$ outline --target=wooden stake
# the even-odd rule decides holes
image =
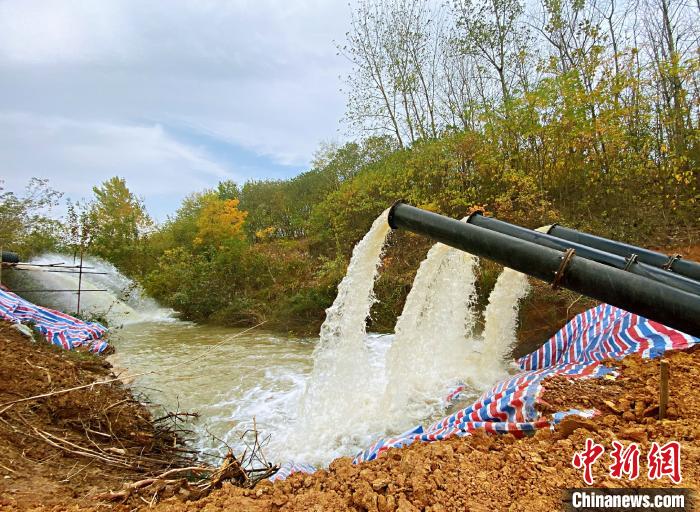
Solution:
[[[659,398],[659,420],[665,419],[666,415],[669,395],[669,361],[663,358],[660,362],[660,375]]]

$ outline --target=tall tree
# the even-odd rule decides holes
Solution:
[[[232,180],[226,180],[218,183],[216,190],[218,197],[225,200],[232,199],[240,199],[240,189],[238,185]]]
[[[653,78],[660,93],[661,102],[660,109],[667,122],[662,119],[660,124],[667,126],[667,133],[662,135],[677,155],[683,155],[688,148],[688,133],[692,126],[687,93],[688,73],[694,61],[696,68],[699,57],[698,44],[699,16],[693,14],[695,7],[678,0],[647,0],[644,6],[644,19],[648,41],[648,49],[653,65]]]
[[[380,2],[361,0],[351,16],[351,29],[347,35],[347,43],[338,49],[353,63],[353,71],[347,80],[349,90],[347,120],[358,128],[379,134],[388,133],[393,135],[401,147],[412,144],[417,140],[437,137],[441,127],[439,112],[438,97],[442,56],[440,42],[443,35],[445,17],[442,7],[423,0],[387,0]]]
[[[519,0],[455,0],[456,23],[461,32],[460,44],[462,52],[476,57],[481,64],[479,70],[485,74],[495,76],[495,81],[500,93],[500,101],[507,104],[512,97],[518,62],[526,51],[529,38],[527,30],[522,22],[523,6]]]
[[[242,239],[242,229],[247,213],[238,209],[239,199],[222,199],[213,194],[204,200],[203,206],[197,219],[197,233],[194,241],[194,245],[206,246],[216,249],[230,239]]]
[[[141,261],[144,238],[153,227],[153,223],[146,211],[142,200],[135,196],[128,188],[125,179],[118,177],[114,177],[93,188],[94,198],[90,206],[90,223],[96,232],[90,236],[91,242],[90,252],[110,261],[122,271],[129,275],[139,275],[142,267]]]

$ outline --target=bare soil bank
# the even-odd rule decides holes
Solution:
[[[117,381],[36,400],[17,403],[9,407],[0,405],[0,508],[27,509],[35,506],[74,505],[94,506],[97,502],[91,496],[111,489],[120,489],[123,483],[141,479],[150,472],[163,470],[182,462],[179,456],[172,448],[175,438],[162,422],[154,422],[148,409]],[[5,323],[0,322],[0,404],[23,398],[113,378],[109,363],[88,353],[66,351],[43,342],[32,342]]]
[[[263,482],[250,491],[228,484],[197,501],[184,501],[182,496],[164,499],[153,508],[164,511],[217,510],[288,511],[325,510],[394,512],[468,510],[475,511],[498,510],[532,511],[560,509],[563,489],[583,486],[581,471],[572,467],[573,452],[582,451],[588,436],[606,447],[606,454],[593,466],[596,487],[672,487],[669,477],[651,481],[646,478],[646,456],[652,442],[679,441],[682,446],[682,486],[700,490],[700,410],[695,389],[700,377],[700,350],[668,354],[671,367],[669,418],[660,422],[654,416],[658,393],[659,363],[634,356],[614,364],[621,370],[618,379],[573,380],[557,378],[546,381],[540,409],[545,413],[574,407],[599,409],[602,414],[590,420],[572,418],[564,421],[555,432],[543,431],[519,440],[510,435],[492,436],[483,434],[391,450],[381,459],[354,467],[348,457],[334,461],[329,468],[310,475],[298,474],[278,483]],[[0,503],[9,509],[83,510],[110,507],[123,511],[149,507],[148,503],[133,500],[125,505],[96,502],[94,495],[144,477],[137,470],[110,467],[88,458],[51,447],[32,434],[32,426],[84,443],[84,423],[104,429],[100,414],[106,414],[127,450],[150,450],[154,457],[162,457],[152,439],[154,431],[145,408],[130,401],[131,395],[119,385],[97,387],[24,405],[0,416],[0,460],[0,475],[11,477],[0,480]],[[0,328],[0,402],[54,388],[67,387],[100,378],[110,372],[99,361],[31,343],[4,328]],[[610,445],[615,438],[626,445],[635,441],[641,446],[641,476],[635,481],[612,479],[608,473]],[[29,426],[18,424],[20,414],[31,421]],[[128,400],[106,412],[106,406]]]

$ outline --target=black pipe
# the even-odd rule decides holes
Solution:
[[[640,262],[668,270],[700,282],[700,263],[682,259],[679,257],[671,256],[632,245],[581,232],[555,224],[548,233],[553,236],[583,245],[589,246],[599,250],[625,257],[635,254]]]
[[[630,260],[622,256],[610,253],[544,233],[538,232],[492,218],[484,216],[478,212],[469,217],[468,222],[476,226],[487,229],[554,249],[564,251],[571,248],[575,250],[577,256],[608,265],[620,269],[624,269],[631,273],[657,281],[700,296],[700,282],[666,270],[634,260]]]
[[[695,336],[700,336],[700,297],[619,269],[574,255],[568,258],[560,251],[416,208],[402,203],[396,203],[390,210],[388,220],[392,229],[403,228],[429,237],[437,241],[475,255],[488,258],[513,269],[548,282],[553,282],[557,276],[557,285],[643,316]]]
[[[0,256],[2,264],[3,263],[19,263],[19,257],[17,253],[12,252],[3,250]]]

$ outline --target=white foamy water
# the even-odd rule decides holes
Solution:
[[[485,361],[499,361],[503,364],[500,369],[495,366],[490,366],[491,373],[483,376],[487,380],[494,381],[502,377],[503,372],[510,362],[506,360],[517,341],[516,335],[518,323],[518,314],[520,303],[532,289],[528,277],[524,274],[509,268],[503,268],[489,297],[489,302],[484,312],[485,327],[482,335],[483,343],[482,356]],[[535,231],[548,232],[551,226],[542,226]]]
[[[409,426],[406,421],[419,421],[444,405],[444,398],[455,385],[469,373],[470,352],[474,349],[474,332],[473,303],[476,295],[474,269],[477,259],[471,255],[442,244],[435,244],[431,249],[419,269],[401,315],[397,321],[395,339],[388,353],[385,390],[381,402],[381,410],[387,411],[389,423],[395,431]]]
[[[82,275],[80,306],[80,311],[84,314],[105,317],[112,327],[134,323],[170,321],[174,319],[174,312],[161,306],[147,295],[132,281],[123,275],[112,265],[98,258],[86,256],[83,263],[86,272]],[[27,290],[78,290],[79,274],[73,269],[56,267],[41,267],[34,271],[16,271],[12,273],[11,283],[13,288]],[[20,293],[27,299],[51,308],[70,313],[75,313],[77,306],[77,293],[73,291],[57,292]],[[62,263],[67,267],[80,264],[71,255],[48,253],[34,259],[30,262],[39,265]]]
[[[196,445],[210,454],[226,451],[221,441],[242,450],[240,434],[255,423],[260,431],[270,437],[265,454],[274,462],[296,461],[324,465],[337,456],[356,454],[379,436],[398,433],[416,425],[429,423],[446,413],[445,395],[457,381],[467,382],[474,396],[508,373],[507,353],[515,339],[518,305],[530,287],[524,275],[507,269],[501,274],[489,298],[484,333],[474,332],[474,312],[476,257],[436,243],[420,267],[394,335],[366,334],[366,319],[375,300],[373,289],[389,229],[384,211],[354,250],[351,262],[321,330],[320,339],[299,339],[258,330],[241,334],[241,330],[181,322],[142,293],[111,266],[89,257],[85,263],[109,274],[84,276],[84,287],[109,289],[105,292],[83,295],[83,309],[107,316],[110,322],[124,326],[111,334],[117,352],[112,361],[130,374],[142,374],[133,385],[170,410],[199,411],[201,418],[193,427]],[[47,288],[77,288],[77,275],[38,273],[27,277]],[[46,294],[36,294],[31,300],[70,312],[74,310],[75,294]],[[37,263],[73,262],[62,255],[45,255]],[[160,371],[175,365],[175,370]]]
[[[336,456],[341,454],[335,447],[357,451],[370,440],[367,433],[376,429],[382,421],[374,413],[374,405],[383,387],[383,371],[371,363],[379,358],[373,357],[366,341],[366,320],[375,301],[373,290],[386,238],[390,230],[387,219],[388,209],[376,219],[367,234],[355,247],[345,276],[339,285],[335,302],[326,311],[326,318],[321,328],[320,339],[314,352],[314,367],[296,407],[297,414],[283,437],[285,448],[299,454],[303,460],[313,463],[326,461],[330,451]]]
[[[393,336],[379,337],[365,335],[365,321],[374,300],[372,289],[387,233],[376,223],[356,248],[334,305],[329,309],[314,356],[314,367],[308,381],[294,391],[277,438],[271,442],[275,452],[287,454],[287,458],[324,465],[337,456],[355,454],[380,435],[395,434],[421,423],[437,419],[446,411],[445,397],[459,381],[468,383],[474,397],[508,373],[510,365],[505,356],[515,337],[519,302],[529,288],[526,277],[514,271],[503,272],[491,294],[487,315],[488,328],[480,335],[474,333],[475,257],[442,244],[433,246],[419,269]]]
[[[481,377],[486,381],[495,381],[502,377],[507,367],[507,358],[515,344],[517,340],[516,333],[518,322],[518,313],[520,301],[528,294],[531,288],[526,275],[509,268],[503,268],[489,297],[489,302],[484,312],[485,326],[482,336],[483,344],[480,354],[481,359],[487,364],[481,368]]]

